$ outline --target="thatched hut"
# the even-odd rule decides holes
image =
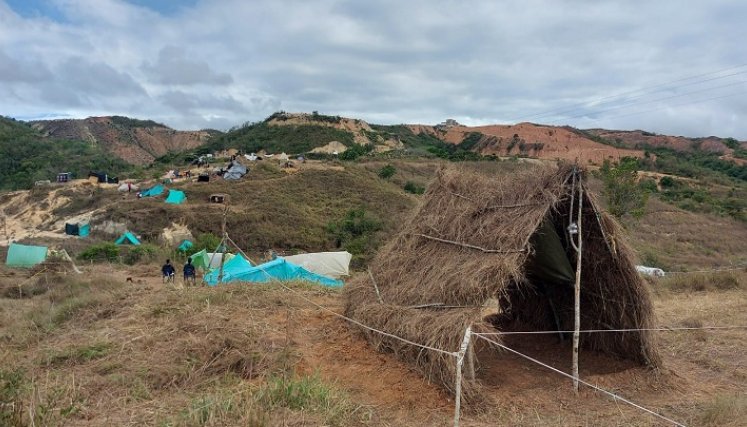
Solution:
[[[560,331],[574,329],[574,289],[576,256],[568,229],[577,219],[578,211],[572,214],[571,206],[578,206],[578,188],[585,185],[585,173],[570,165],[542,165],[527,168],[499,178],[451,168],[441,170],[426,192],[422,205],[394,239],[382,248],[371,264],[371,275],[361,276],[346,288],[346,314],[366,325],[429,346],[451,351],[458,350],[466,327],[489,332],[512,330]],[[631,251],[623,241],[621,229],[611,217],[600,210],[593,196],[584,189],[582,217],[581,329],[652,328],[654,324],[652,305],[645,285],[635,270]],[[453,392],[455,373],[454,358],[410,345],[374,332],[363,331],[370,343],[380,351],[389,351],[418,368],[426,377]],[[650,331],[635,332],[582,334],[581,348],[604,352],[650,366],[659,366],[660,360]],[[465,383],[465,397],[470,397],[479,384],[479,373],[476,380]],[[486,307],[493,306],[494,315],[486,316]]]

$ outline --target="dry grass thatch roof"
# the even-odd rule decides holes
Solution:
[[[498,178],[450,167],[440,171],[426,193],[421,207],[394,239],[381,249],[372,263],[372,275],[381,293],[381,304],[369,276],[356,279],[346,289],[346,315],[370,326],[430,346],[451,351],[457,351],[467,325],[482,331],[503,327],[483,320],[485,303],[492,299],[499,300],[499,313],[511,318],[513,327],[535,330],[573,329],[573,286],[569,285],[542,293],[526,276],[526,264],[534,252],[532,237],[546,218],[550,219],[562,235],[568,222],[574,167],[569,165],[554,166],[539,165]],[[631,249],[622,241],[620,228],[610,216],[598,210],[593,196],[584,191],[581,320],[581,329],[648,328],[654,324],[652,306],[646,287],[634,268]],[[370,332],[365,332],[368,340],[379,350],[394,352],[402,359],[413,364],[430,379],[453,391],[456,366],[452,357],[416,347]],[[582,334],[582,348],[598,350],[634,360],[646,365],[657,366],[660,360],[649,331],[608,334]],[[559,324],[549,321],[552,317],[540,314],[547,305],[548,294],[559,313]],[[474,396],[478,382],[467,382],[464,397]],[[441,303],[452,308],[416,308],[412,306]],[[575,252],[569,248],[566,255],[575,267]]]

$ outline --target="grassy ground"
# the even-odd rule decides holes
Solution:
[[[2,279],[0,289],[0,425],[161,425],[165,426],[376,425],[450,425],[453,403],[444,393],[389,355],[372,352],[361,338],[337,318],[274,286],[226,286],[216,289],[167,287],[140,271],[96,266],[84,276],[38,276],[28,281]],[[747,416],[747,379],[744,330],[722,331],[666,332],[659,334],[666,365],[659,375],[600,355],[584,353],[581,358],[584,378],[689,425],[738,426]],[[659,425],[649,416],[587,390],[574,398],[567,380],[520,359],[494,351],[480,356],[477,375],[485,380],[488,406],[466,413],[462,425]],[[696,280],[683,276],[653,283],[656,309],[661,324],[673,326],[747,324],[747,274],[732,274]],[[544,352],[537,342],[517,341],[510,345],[565,370],[569,349],[549,346]],[[319,304],[339,310],[342,303],[337,292],[298,284],[292,288]],[[134,277],[134,283],[124,282],[125,277]]]

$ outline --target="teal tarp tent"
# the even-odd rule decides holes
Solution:
[[[342,287],[344,282],[310,272],[303,268],[286,261],[285,259],[279,258],[257,266],[253,266],[245,259],[240,255],[236,255],[232,260],[224,264],[222,283],[238,281],[264,283],[275,280],[284,281],[290,281],[297,280],[314,282],[329,287]],[[213,270],[203,278],[209,286],[214,286],[218,284],[219,270]]]
[[[47,254],[47,247],[39,246],[22,245],[15,243],[11,243],[9,247],[6,259],[6,265],[10,267],[19,267],[30,268],[45,261]]]
[[[161,195],[165,191],[165,187],[163,185],[159,184],[148,189],[141,191],[139,194],[140,197],[153,197]]]
[[[180,252],[185,252],[191,248],[193,247],[193,243],[189,240],[186,239],[178,246],[177,250]]]
[[[174,189],[170,190],[168,196],[165,201],[166,203],[175,204],[179,204],[183,203],[186,199],[186,195],[183,191],[177,190],[172,190]]]
[[[79,224],[78,235],[80,237],[85,237],[89,236],[90,232],[90,224],[86,223],[84,224]]]
[[[120,245],[125,244],[140,245],[140,242],[135,235],[128,231],[127,231],[118,238],[115,242],[115,244]]]

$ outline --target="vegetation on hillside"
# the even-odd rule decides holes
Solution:
[[[354,145],[354,136],[352,132],[321,125],[306,124],[302,125],[290,125],[276,126],[268,124],[267,120],[259,123],[250,123],[221,135],[212,138],[206,147],[212,150],[219,150],[234,148],[247,152],[257,152],[264,150],[270,153],[285,152],[291,154],[305,153],[317,147],[323,146],[332,141],[337,141],[349,147]]]
[[[75,178],[86,177],[88,172],[94,170],[101,170],[113,175],[133,169],[123,161],[105,152],[101,147],[81,141],[50,139],[43,136],[26,124],[9,118],[0,117],[0,174],[0,190],[13,190],[30,188],[36,180],[55,180],[57,172],[71,172]]]
[[[144,120],[121,116],[111,116],[110,119],[113,124],[120,127],[124,129],[128,129],[150,127],[160,127],[167,128],[164,124],[159,123],[152,120]]]
[[[648,194],[638,182],[637,171],[637,163],[635,159],[631,158],[624,158],[618,164],[613,165],[606,159],[599,171],[599,176],[604,184],[603,191],[609,212],[616,217],[622,217],[629,214],[636,218],[640,218],[645,213],[645,206],[648,198]]]

